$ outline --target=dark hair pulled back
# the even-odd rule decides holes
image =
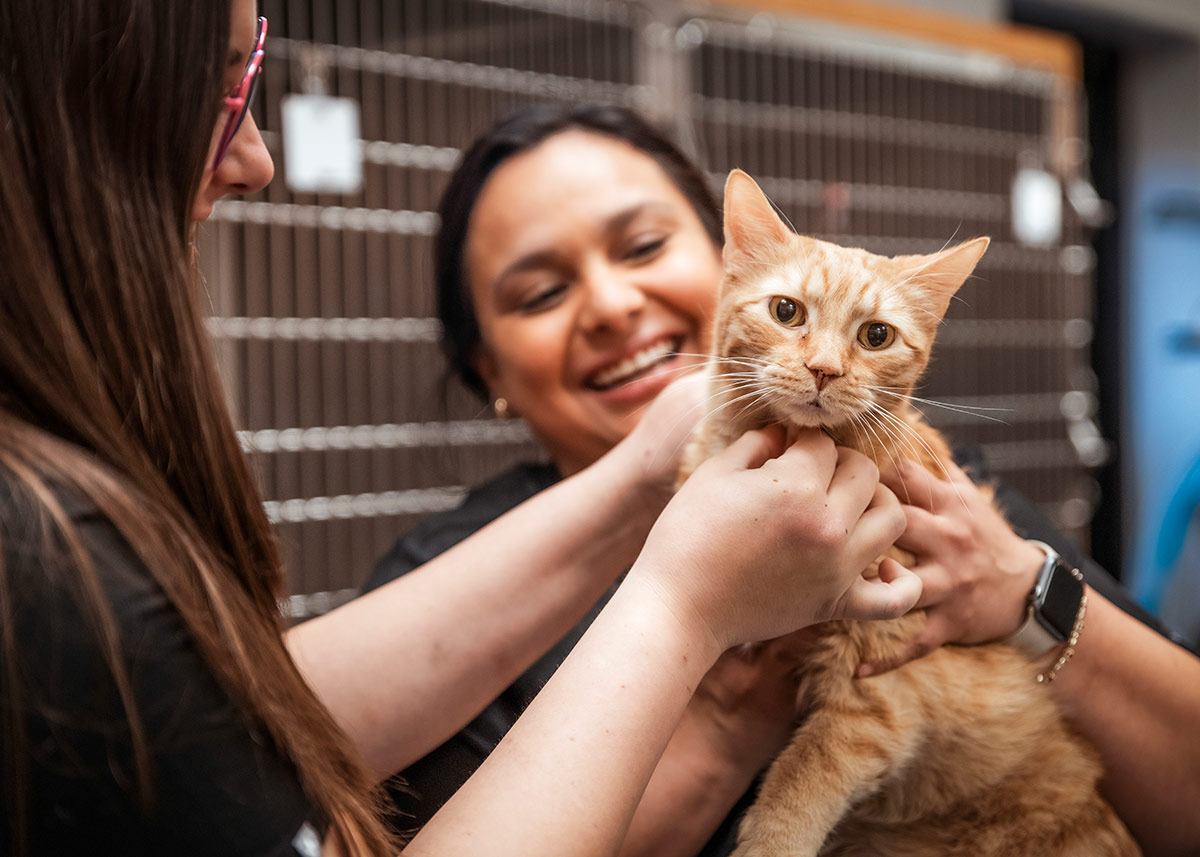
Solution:
[[[486,399],[489,392],[473,364],[480,341],[480,332],[467,281],[464,253],[472,212],[489,177],[504,162],[562,132],[578,129],[622,140],[655,161],[690,204],[715,245],[720,246],[723,240],[720,208],[702,172],[672,141],[633,111],[617,106],[587,104],[579,105],[544,105],[522,109],[501,120],[469,146],[450,180],[439,205],[440,227],[434,242],[434,265],[438,311],[444,330],[442,344],[450,365],[467,387]]]

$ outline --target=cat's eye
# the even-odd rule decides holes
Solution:
[[[803,324],[806,319],[806,313],[803,305],[790,298],[782,296],[774,296],[769,303],[769,309],[773,318],[781,324],[787,327],[795,327]]]
[[[880,350],[887,347],[893,343],[895,338],[895,331],[893,327],[883,322],[873,321],[862,325],[858,334],[858,341],[865,347],[871,350]]]

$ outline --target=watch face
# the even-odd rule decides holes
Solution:
[[[1060,640],[1068,639],[1073,628],[1082,595],[1083,585],[1074,575],[1069,567],[1060,562],[1055,564],[1036,610],[1040,622],[1044,626]]]

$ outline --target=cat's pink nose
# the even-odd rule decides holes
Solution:
[[[834,368],[821,366],[808,366],[809,370],[813,374],[816,385],[818,391],[820,391],[833,379],[840,377],[841,373]]]

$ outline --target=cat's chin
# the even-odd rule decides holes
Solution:
[[[819,407],[813,404],[799,403],[792,403],[784,412],[779,414],[781,422],[800,428],[811,428],[830,429],[845,425],[848,420],[843,414],[831,412],[828,408]]]

